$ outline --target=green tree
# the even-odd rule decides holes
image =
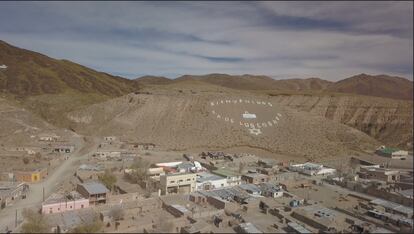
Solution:
[[[41,214],[32,210],[28,209],[24,209],[22,214],[25,220],[24,224],[22,226],[22,232],[25,233],[45,233],[50,231],[49,229],[49,225],[46,218]]]
[[[106,170],[104,174],[99,176],[99,180],[109,189],[112,191],[113,189],[113,187],[117,181],[117,179],[116,177],[110,170]]]
[[[148,171],[148,170],[150,167],[150,163],[147,161],[141,158],[137,158],[133,163],[130,168],[131,170],[131,172],[127,174],[126,175],[129,180],[134,183],[140,184],[147,181],[149,176]]]

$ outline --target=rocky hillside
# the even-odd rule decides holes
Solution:
[[[374,76],[365,74],[360,74],[355,76],[342,80],[332,84],[328,88],[328,90],[333,92],[348,93],[370,96],[383,97],[388,98],[408,100],[413,100],[413,82],[401,77],[395,77],[384,75],[378,75]]]
[[[220,99],[262,99],[267,102],[272,101],[271,97],[262,96],[232,95],[221,93],[208,94],[176,92],[166,91],[143,94],[131,94],[86,107],[81,110],[70,112],[68,116],[77,132],[88,135],[115,135],[130,141],[141,142],[150,142],[169,150],[181,150],[199,148],[219,149],[243,146],[300,157],[314,158],[319,157],[328,157],[333,155],[350,154],[374,147],[379,143],[360,131],[318,116],[313,116],[305,112],[299,112],[287,107],[280,106],[275,102],[272,110],[276,108],[281,115],[279,123],[273,127],[263,130],[263,134],[255,136],[237,122],[231,124],[217,118],[210,109],[210,101]],[[245,109],[243,106],[232,105],[224,110],[236,113],[244,113]],[[274,116],[266,116],[258,115],[262,118],[274,118]]]
[[[57,60],[38,53],[12,46],[3,41],[0,41],[0,65],[5,65],[5,68],[0,69],[0,90],[4,92],[16,95],[21,97],[25,97],[34,95],[62,93],[68,91],[75,91],[79,93],[91,93],[113,97],[122,95],[126,93],[134,91],[137,87],[136,83],[124,78],[112,76],[108,74],[96,71],[72,62],[65,60]]]
[[[0,40],[0,93],[6,98],[31,111],[49,122],[62,127],[68,127],[64,114],[67,112],[83,106],[107,100],[111,98],[120,96],[138,90],[139,84],[130,80],[103,73],[66,60],[59,60],[31,51],[15,47]]]
[[[58,129],[37,116],[33,114],[29,111],[23,108],[18,107],[18,105],[0,97],[0,141],[2,146],[30,145],[32,143],[38,141],[37,134],[48,133],[48,134],[55,133],[61,136],[66,135],[65,131]]]
[[[342,123],[362,131],[382,142],[391,145],[405,148],[412,149],[413,135],[413,101],[407,101],[352,95],[277,95],[273,97],[281,105],[308,112],[314,115],[324,117],[339,123]]]

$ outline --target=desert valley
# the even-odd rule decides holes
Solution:
[[[392,177],[399,190],[412,190],[413,110],[413,82],[405,78],[382,75],[359,74],[336,82],[311,77],[307,79],[275,79],[262,75],[230,75],[224,74],[186,75],[172,79],[156,76],[150,76],[128,79],[97,71],[67,60],[59,60],[0,41],[0,163],[1,189],[0,231],[22,231],[29,215],[23,212],[24,208],[41,209],[42,216],[49,216],[47,230],[72,231],[77,227],[93,228],[86,217],[98,214],[103,225],[91,232],[131,231],[136,232],[192,232],[191,225],[200,224],[201,232],[237,232],[257,230],[264,232],[280,232],[304,228],[311,232],[333,228],[332,224],[312,225],[300,218],[310,212],[307,207],[318,210],[316,203],[339,208],[330,212],[357,220],[366,214],[354,216],[349,215],[356,204],[375,201],[373,193],[355,189],[348,175],[348,186],[342,182],[343,174],[356,175],[356,168],[362,181],[370,178],[367,167],[371,170],[398,172],[398,179]],[[88,200],[88,214],[73,209],[79,220],[70,225],[59,208],[55,211],[51,204],[59,200],[56,194],[67,194],[72,191],[85,197],[82,191],[101,190],[103,182],[104,205],[97,205],[101,200]],[[260,205],[247,200],[233,207],[236,198],[221,192],[211,195],[215,190],[236,189],[247,197],[256,191],[252,188],[261,190]],[[166,181],[171,177],[197,174],[197,183],[170,188]],[[401,231],[412,230],[412,208],[405,217],[411,225],[393,224],[386,230]],[[412,198],[389,195],[392,201],[403,207],[412,206]],[[264,191],[283,191],[287,194],[275,203]],[[253,210],[263,210],[264,203],[269,209],[281,209],[276,216]],[[369,218],[364,220],[377,228],[386,228],[382,222]],[[121,218],[114,214],[117,203],[125,204]],[[262,189],[275,180],[280,188]],[[339,205],[335,203],[341,197],[352,205]],[[215,187],[214,181],[226,181],[222,188]],[[303,199],[307,200],[304,205],[288,205]],[[150,217],[164,217],[168,225]],[[143,167],[145,171],[142,179],[136,172]],[[196,201],[202,196],[207,197],[206,204]],[[110,182],[103,176],[114,177],[116,182]],[[325,177],[334,170],[337,176]],[[229,182],[233,176],[241,182]],[[267,177],[256,183],[257,176]],[[330,194],[334,197],[325,198],[320,194]],[[179,194],[191,194],[186,199]],[[337,205],[330,205],[330,199]]]

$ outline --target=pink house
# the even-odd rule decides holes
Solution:
[[[58,213],[67,211],[81,209],[90,207],[89,206],[89,201],[88,199],[83,197],[82,195],[75,191],[70,192],[72,193],[66,194],[53,194],[47,199],[42,204],[42,212],[43,214],[47,214]]]

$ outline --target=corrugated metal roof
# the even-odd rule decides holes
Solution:
[[[379,205],[389,209],[397,211],[401,213],[408,214],[412,214],[413,212],[413,208],[408,207],[392,202],[381,199],[375,199],[371,201],[372,204]]]
[[[308,233],[313,233],[304,227],[295,222],[289,222],[287,225],[291,228],[295,230],[297,232],[302,234],[303,232],[303,234]]]
[[[256,225],[255,227],[252,223],[241,223],[239,226],[247,233],[264,233],[258,229],[257,229]]]
[[[98,182],[86,182],[88,183],[79,184],[82,186],[87,190],[89,194],[97,194],[106,193],[110,191],[102,184]]]

